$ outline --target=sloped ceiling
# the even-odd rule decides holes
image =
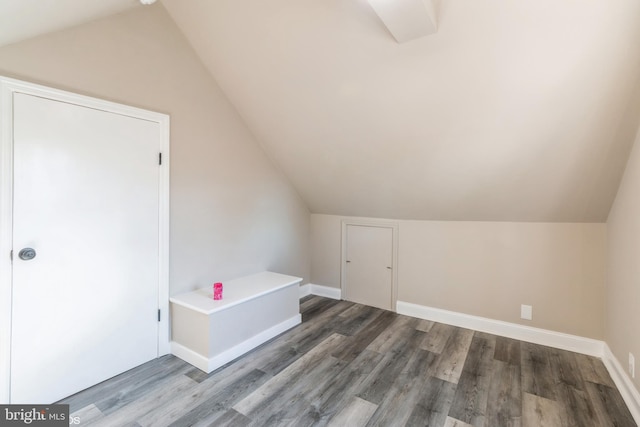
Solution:
[[[636,0],[447,0],[436,3],[438,33],[398,45],[365,0],[161,0],[262,145],[296,187],[314,213],[393,218],[453,220],[600,222],[606,220],[638,123],[636,87],[640,76],[640,3]]]
[[[91,21],[136,7],[142,6],[138,0],[0,0],[0,46],[6,45],[39,35],[66,28]]]
[[[365,0],[163,0],[152,7],[166,7],[270,157],[286,174],[314,213],[407,219],[517,221],[606,221],[640,118],[640,0],[434,0],[438,32],[399,45]],[[140,6],[138,0],[0,0],[0,45]]]

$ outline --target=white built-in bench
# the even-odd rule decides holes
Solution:
[[[299,287],[301,278],[271,272],[264,272],[225,282],[222,300],[213,300],[213,290],[211,286],[175,296],[170,298],[172,334],[171,351],[174,355],[208,373],[225,364],[279,334],[301,323],[301,316],[299,312]]]

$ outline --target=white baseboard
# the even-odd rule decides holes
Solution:
[[[341,289],[339,288],[330,287],[321,285],[317,285],[309,283],[300,287],[300,298],[309,295],[315,295],[329,298],[339,300],[341,299]]]
[[[320,285],[310,284],[312,294],[315,295],[329,298],[339,300],[341,299],[341,288],[336,288],[325,286]]]
[[[304,284],[306,285],[301,285],[299,289],[300,289],[300,293],[299,297],[300,299],[311,294],[311,284]]]
[[[603,358],[605,342],[583,337],[527,326],[481,317],[399,301],[396,306],[397,313],[461,327],[533,343]]]
[[[208,368],[208,359],[204,356],[172,340],[170,343],[171,354],[183,360],[201,370],[206,372]]]
[[[301,323],[301,315],[298,314],[244,341],[221,353],[210,358],[204,356],[174,341],[171,342],[171,353],[205,372],[209,373],[242,355],[272,338]]]
[[[640,425],[640,395],[626,371],[612,352],[606,342],[604,345],[604,351],[603,362],[608,371],[621,394],[636,423]]]

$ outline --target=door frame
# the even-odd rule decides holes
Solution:
[[[10,403],[12,295],[12,262],[10,256],[13,237],[13,94],[20,93],[35,96],[158,123],[160,131],[160,151],[162,155],[162,165],[159,172],[159,253],[159,264],[158,303],[162,314],[158,331],[158,357],[169,353],[169,242],[170,154],[170,119],[168,115],[116,103],[0,76],[0,403]]]
[[[392,279],[391,306],[394,312],[397,312],[397,306],[398,270],[398,253],[399,231],[399,226],[397,222],[385,220],[367,219],[342,219],[341,264],[341,293],[344,299],[347,295],[347,276],[346,272],[347,250],[347,229],[349,225],[371,227],[392,228]]]

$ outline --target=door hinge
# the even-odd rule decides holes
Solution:
[[[162,321],[161,320],[161,311],[159,308],[157,314],[158,318],[158,322]]]
[[[159,161],[159,165],[162,165],[162,154],[160,151],[158,161]]]
[[[13,250],[11,250],[10,253],[10,260],[13,261]]]

